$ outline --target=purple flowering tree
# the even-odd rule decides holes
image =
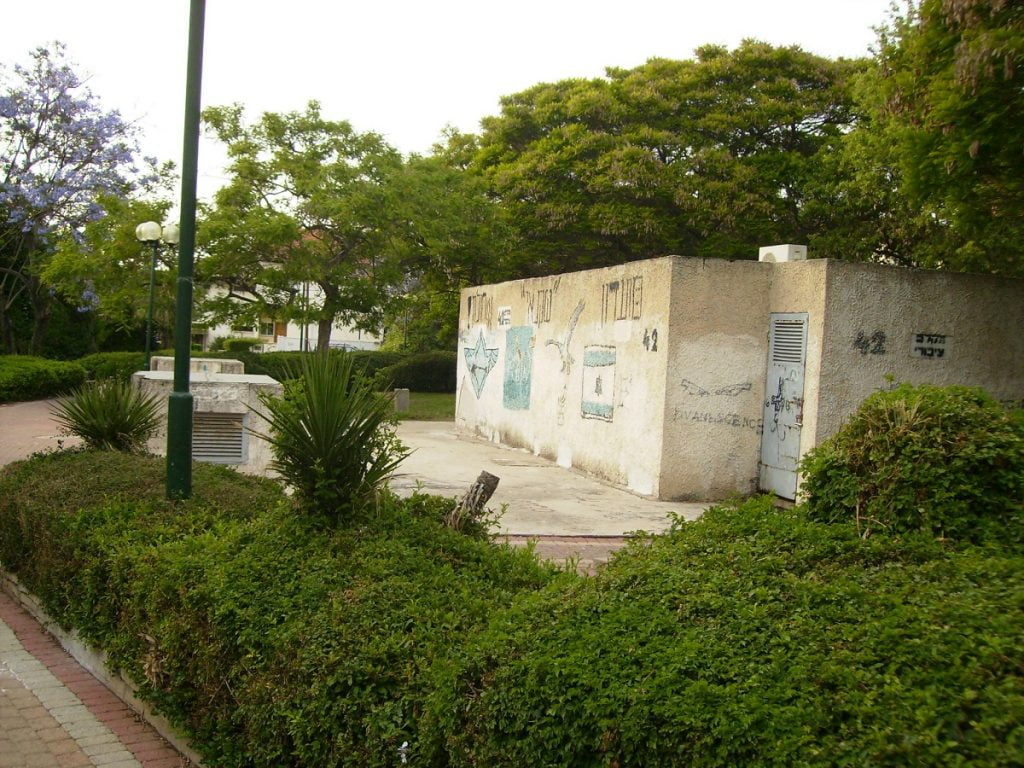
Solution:
[[[84,225],[104,215],[99,199],[102,194],[126,195],[145,174],[135,165],[136,130],[115,111],[104,111],[67,60],[63,43],[33,50],[29,66],[16,65],[10,70],[0,68],[0,340],[8,353],[23,351],[40,353],[55,291],[40,277],[60,238],[79,237]],[[12,312],[29,307],[32,319],[31,339],[16,339]]]

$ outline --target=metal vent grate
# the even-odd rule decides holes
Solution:
[[[244,414],[201,412],[194,412],[193,417],[193,458],[198,461],[228,464],[239,464],[244,462]]]
[[[805,324],[803,320],[779,319],[773,319],[772,332],[772,341],[771,358],[772,362],[791,363],[802,363],[804,359]]]

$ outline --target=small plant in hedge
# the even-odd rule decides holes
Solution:
[[[262,436],[270,443],[274,456],[272,466],[295,489],[299,499],[315,513],[342,522],[370,500],[407,454],[391,428],[390,403],[376,396],[370,381],[358,373],[348,353],[303,355],[292,378],[302,379],[289,387],[285,397],[267,397],[263,399],[269,412],[270,434]]]
[[[976,541],[988,536],[1020,538],[1024,499],[1024,424],[982,391],[974,388],[901,385],[893,390],[872,394],[839,432],[809,453],[802,462],[803,492],[810,518],[824,522],[854,521],[864,535],[879,529],[896,532],[923,531],[942,536]]]
[[[87,383],[72,392],[70,396],[58,402],[52,411],[56,421],[69,433],[80,437],[88,448],[129,452],[142,452],[149,438],[159,425],[159,399],[155,396],[146,396],[131,383],[117,379],[103,379]]]

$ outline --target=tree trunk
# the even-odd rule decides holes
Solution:
[[[48,327],[52,313],[51,306],[51,298],[39,283],[37,278],[32,277],[29,292],[33,316],[33,328],[31,340],[31,355],[42,356]]]
[[[318,329],[317,352],[326,352],[330,347],[330,339],[333,326],[333,317],[325,317],[321,316],[318,320]]]
[[[15,344],[15,340],[12,326],[8,314],[5,310],[0,309],[0,340],[2,340],[3,348],[6,354],[16,354],[17,350]]]

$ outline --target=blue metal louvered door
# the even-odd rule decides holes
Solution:
[[[760,489],[772,492],[783,498],[795,499],[797,484],[797,466],[800,456],[800,442],[803,417],[803,397],[807,339],[807,313],[778,313],[770,315],[769,353],[763,416],[760,476]]]

